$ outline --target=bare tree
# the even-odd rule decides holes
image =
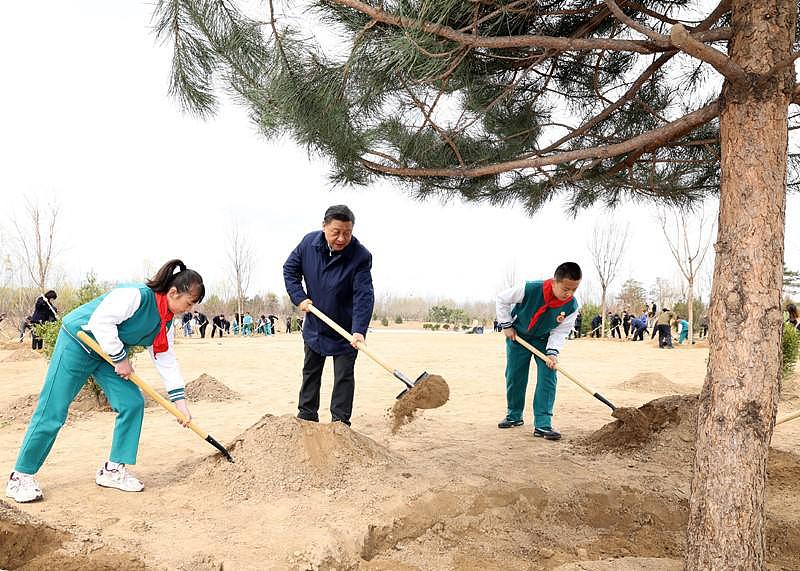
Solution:
[[[240,234],[238,229],[235,226],[231,233],[228,252],[228,258],[233,278],[237,303],[237,309],[240,319],[244,311],[244,303],[249,286],[253,267],[253,251],[246,239]]]
[[[693,343],[693,306],[695,281],[701,268],[715,232],[715,224],[706,218],[704,207],[695,212],[681,211],[669,213],[664,209],[658,210],[658,219],[670,250],[679,268],[687,283],[686,296],[689,330],[689,343]],[[690,214],[697,224],[690,224],[689,219]]]
[[[21,263],[35,286],[41,292],[45,291],[55,255],[54,248],[56,228],[59,211],[59,205],[55,201],[47,206],[43,207],[26,200],[26,210],[27,216],[24,223],[14,220]]]
[[[601,299],[600,303],[602,323],[601,327],[604,337],[606,334],[607,292],[608,288],[615,278],[624,250],[627,239],[628,226],[621,233],[616,227],[609,225],[603,227],[599,224],[595,226],[589,248],[595,268],[599,277],[601,290]]]

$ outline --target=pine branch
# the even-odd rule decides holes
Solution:
[[[563,152],[544,157],[507,161],[482,167],[458,168],[407,168],[393,167],[362,159],[364,166],[377,172],[406,177],[459,177],[472,178],[495,175],[510,171],[564,163],[593,158],[607,158],[633,151],[641,147],[669,142],[685,134],[695,128],[717,117],[719,110],[719,103],[715,101],[664,126],[639,135],[623,142],[609,145]]]

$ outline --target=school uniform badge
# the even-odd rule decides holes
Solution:
[[[562,323],[564,321],[565,317],[565,312],[561,311],[559,314],[556,318],[556,320],[558,323]]]

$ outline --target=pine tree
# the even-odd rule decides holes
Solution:
[[[288,135],[330,161],[334,183],[365,184],[379,176],[392,177],[417,197],[435,195],[523,208],[532,214],[553,197],[563,196],[575,210],[597,202],[613,206],[627,199],[682,206],[719,193],[720,205],[714,276],[709,315],[711,348],[699,414],[694,478],[692,483],[686,563],[689,569],[762,569],[765,564],[764,500],[768,447],[774,423],[780,367],[781,300],[786,186],[797,186],[787,134],[800,114],[788,112],[800,99],[794,73],[797,4],[791,0],[722,0],[711,11],[691,0],[372,0],[312,0],[311,7],[324,26],[348,40],[347,53],[327,49],[271,10],[265,22],[244,16],[229,0],[158,0],[156,32],[175,46],[171,90],[185,108],[206,116],[216,109],[215,86],[223,84],[236,94],[266,136]]]

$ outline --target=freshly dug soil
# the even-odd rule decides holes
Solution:
[[[655,372],[638,373],[627,381],[616,385],[616,388],[628,391],[679,394],[685,392],[687,387],[674,383],[662,374]]]
[[[136,556],[113,551],[100,543],[89,538],[77,538],[66,532],[55,529],[22,512],[10,504],[0,500],[0,569],[23,569],[27,571],[51,571],[55,569],[62,571],[103,571],[113,569],[123,571],[139,571],[145,569],[145,565]]]
[[[443,406],[449,399],[450,389],[443,377],[433,374],[418,382],[404,395],[396,401],[390,412],[391,426],[392,433],[396,433],[400,427],[412,421],[417,410],[437,408]]]
[[[613,415],[622,419],[605,425],[585,439],[586,444],[600,451],[640,448],[657,440],[668,440],[673,452],[693,450],[697,419],[698,395],[671,395],[654,400],[636,409],[617,409]]]
[[[186,385],[186,397],[191,402],[205,400],[203,401],[220,402],[240,399],[240,395],[215,378],[205,373],[204,373]]]
[[[371,470],[379,470],[388,464],[399,462],[400,458],[378,443],[339,422],[324,424],[302,420],[290,415],[276,417],[268,413],[226,447],[234,458],[235,463],[228,462],[220,454],[204,459],[189,478],[194,482],[201,482],[214,488],[214,492],[236,501],[247,499],[252,496],[263,497],[265,490],[278,490],[299,491],[309,488],[346,488],[352,474],[356,472],[361,479]]]
[[[70,412],[112,412],[112,409],[108,402],[107,398],[101,390],[97,395],[90,389],[87,383],[80,391],[70,407]]]

